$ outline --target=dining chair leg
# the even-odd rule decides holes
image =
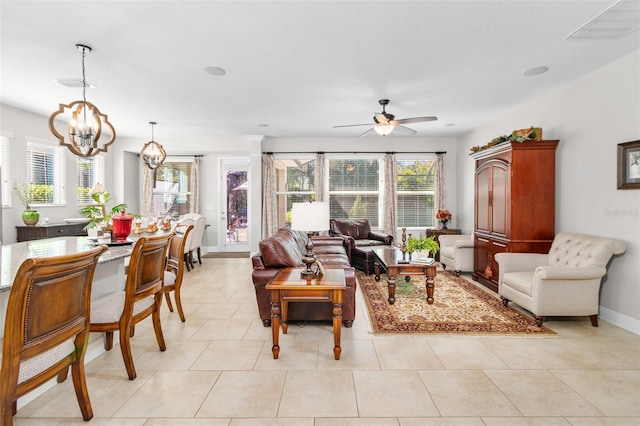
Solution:
[[[201,264],[202,264],[201,257],[201,249],[199,246],[197,249],[198,262]]]
[[[93,418],[93,413],[86,382],[85,368],[84,359],[79,359],[71,367],[72,377],[77,400],[84,420],[88,421]]]
[[[185,322],[186,320],[182,306],[181,299],[181,284],[178,284],[174,289],[174,294],[176,305],[180,318],[182,322]],[[168,294],[166,294],[167,296],[168,298]]]
[[[173,308],[169,293],[167,292],[165,293],[164,293],[168,308],[170,312],[173,312]],[[177,304],[177,301],[176,302]]]
[[[133,357],[131,352],[130,339],[130,331],[125,328],[121,329],[119,334],[120,336],[120,343],[123,359],[128,376],[129,380],[134,380],[137,376],[134,363]]]
[[[67,379],[68,375],[69,368],[66,368],[66,369],[60,372],[57,377],[57,383],[62,383]]]
[[[184,262],[187,269],[189,271],[191,270],[191,266],[189,262],[189,253],[187,252],[188,253],[184,253]]]
[[[161,325],[160,314],[160,304],[156,298],[156,307],[152,313],[152,319],[155,333],[157,342],[159,347],[161,351],[166,351],[166,346]],[[160,300],[161,302],[161,294],[159,294]]]
[[[113,348],[113,331],[106,331],[104,337],[104,347],[107,352]]]

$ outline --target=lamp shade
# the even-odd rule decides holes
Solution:
[[[330,214],[329,203],[313,202],[314,203],[305,202],[301,203],[292,203],[292,218],[291,229],[293,230],[309,232],[317,232],[324,231],[329,229]]]

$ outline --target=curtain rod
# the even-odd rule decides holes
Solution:
[[[167,157],[188,157],[201,158],[205,156],[203,154],[187,155],[175,155],[167,154]],[[138,153],[137,155],[139,158],[140,154],[140,153]]]
[[[283,151],[281,152],[262,152],[262,154],[267,154],[271,155],[276,154],[355,154],[353,155],[362,154],[446,154],[446,151],[413,151],[409,152],[405,151],[360,151],[358,152],[344,151]]]

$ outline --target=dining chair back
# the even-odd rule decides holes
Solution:
[[[194,267],[193,261],[193,257],[191,251],[191,247],[194,234],[192,231],[187,237],[184,247],[183,259],[188,272]],[[196,220],[192,216],[195,214],[187,214],[178,222],[177,226],[193,226],[195,229]]]
[[[99,246],[83,252],[70,255],[26,259],[18,269],[9,295],[4,333],[0,379],[0,424],[10,426],[17,407],[17,399],[55,377],[61,382],[65,380],[71,367],[74,390],[84,421],[91,420],[93,414],[85,377],[84,358],[89,338],[89,317],[93,276],[100,255],[107,250],[107,246]]]
[[[131,351],[130,340],[134,333],[135,324],[148,317],[152,318],[156,339],[161,351],[166,351],[166,346],[162,331],[160,319],[160,308],[162,300],[164,274],[168,247],[175,233],[171,232],[156,236],[139,238],[134,245],[130,259],[124,291],[119,291],[107,294],[97,299],[92,302],[90,332],[105,332],[105,349],[110,350],[113,346],[113,332],[118,330],[120,346],[126,370],[130,380],[134,380],[137,375]]]
[[[166,269],[164,273],[164,293],[169,310],[173,313],[173,308],[169,293],[173,292],[178,313],[182,322],[186,322],[181,300],[181,289],[185,266],[184,257],[184,253],[188,238],[195,226],[189,225],[178,224],[174,229],[175,235],[171,241],[168,253]]]

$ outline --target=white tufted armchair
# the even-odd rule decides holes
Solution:
[[[627,249],[622,242],[609,238],[575,233],[563,232],[556,235],[548,254],[520,253],[497,253],[495,258],[499,265],[499,280],[498,291],[506,307],[510,300],[534,314],[537,323],[540,327],[546,316],[589,316],[593,326],[598,327],[597,317],[599,302],[599,291],[602,277],[606,274],[607,263],[613,255],[622,254]]]
[[[453,235],[445,234],[438,237],[440,245],[440,262],[445,270],[449,266],[458,277],[462,271],[473,271],[474,267],[474,244],[473,235]]]

